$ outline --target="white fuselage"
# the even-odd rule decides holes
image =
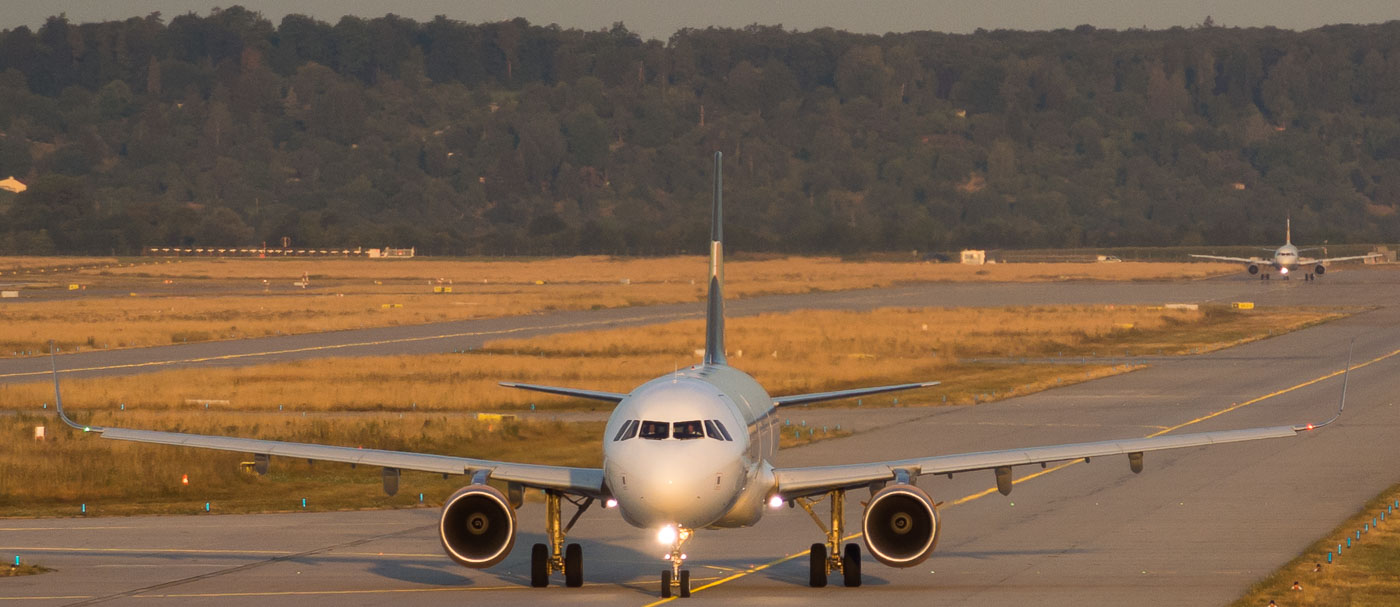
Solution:
[[[774,485],[770,460],[777,449],[777,426],[772,399],[750,376],[727,365],[698,365],[650,381],[634,390],[616,406],[605,429],[603,469],[607,485],[625,521],[640,528],[659,528],[670,525],[688,528],[745,526],[757,522]]]
[[[1272,264],[1275,270],[1285,275],[1296,269],[1299,263],[1299,252],[1296,246],[1290,244],[1286,244],[1275,251]]]

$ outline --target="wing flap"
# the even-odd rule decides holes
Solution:
[[[904,469],[915,475],[967,472],[1001,467],[1056,462],[1087,458],[1293,436],[1310,428],[1294,426],[1270,427],[1082,443],[949,455],[861,464],[776,469],[774,473],[780,494],[786,497],[803,495],[843,488],[850,488],[893,479],[895,470]]]

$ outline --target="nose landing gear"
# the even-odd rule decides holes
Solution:
[[[857,543],[848,543],[841,551],[841,544],[844,534],[844,490],[830,491],[825,497],[830,500],[830,524],[824,523],[811,506],[822,499],[798,498],[793,500],[803,508],[826,534],[826,543],[813,543],[810,552],[810,575],[809,584],[813,587],[825,587],[832,570],[841,571],[844,585],[848,587],[857,587],[861,585],[861,571],[860,548]]]
[[[682,550],[682,544],[692,536],[693,531],[684,527],[676,526],[675,535],[670,547],[670,551],[664,558],[670,562],[671,568],[661,572],[661,598],[671,598],[674,586],[679,597],[687,598],[691,595],[690,580],[690,570],[681,568],[686,557]]]

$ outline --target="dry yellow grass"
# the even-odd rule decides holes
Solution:
[[[83,297],[53,301],[8,301],[0,306],[0,356],[40,352],[51,338],[65,349],[113,348],[435,322],[563,310],[594,309],[702,300],[704,258],[614,259],[602,256],[524,261],[378,260],[348,259],[300,260],[199,259],[193,260],[147,260],[138,266],[85,271],[48,278],[54,285],[81,284],[106,292],[136,293],[117,297]],[[727,263],[727,295],[733,297],[858,289],[919,282],[976,281],[1118,280],[1192,278],[1238,270],[1231,264],[1002,264],[983,266],[913,262],[846,262],[833,258],[782,258]],[[288,293],[287,286],[305,274],[311,276],[311,288]],[[452,294],[432,294],[440,279],[452,287]],[[278,287],[264,294],[263,279]]]
[[[12,275],[17,272],[25,273],[34,272],[41,269],[65,269],[87,267],[105,267],[120,263],[116,258],[108,257],[0,257],[0,276]]]
[[[1204,351],[1333,318],[1337,313],[1321,310],[1295,310],[1282,326],[1278,317],[1265,313],[1212,309],[1192,312],[1135,307],[1086,306],[983,309],[885,309],[867,312],[809,311],[729,319],[730,362],[755,376],[776,395],[828,390],[872,383],[940,379],[945,385],[908,396],[902,402],[970,402],[981,395],[1022,393],[1101,374],[1112,365],[1094,361],[1093,357]],[[695,349],[703,347],[702,321],[684,321],[650,326],[491,342],[485,349],[464,354],[322,359],[227,369],[178,370],[135,376],[65,381],[66,401],[81,409],[188,409],[187,399],[228,399],[227,409],[247,410],[475,411],[524,409],[532,405],[604,408],[606,403],[574,401],[496,386],[502,380],[575,386],[625,392],[651,377],[699,361]],[[32,406],[52,400],[51,386],[37,382],[0,386],[0,408]],[[1063,357],[1064,365],[968,364],[960,358]],[[893,397],[877,397],[867,402],[890,403]]]
[[[1255,584],[1246,595],[1233,603],[1233,607],[1252,607],[1266,605],[1272,599],[1280,607],[1348,605],[1358,607],[1390,607],[1400,602],[1400,520],[1395,519],[1400,509],[1393,506],[1400,500],[1400,485],[1390,488],[1365,505],[1358,513],[1311,546],[1298,557],[1267,578]],[[1354,539],[1353,547],[1349,549],[1345,546],[1348,536]],[[1333,563],[1327,563],[1327,552],[1333,552]],[[1302,590],[1291,590],[1295,580]],[[1338,545],[1343,547],[1341,555],[1335,553]],[[1355,540],[1357,530],[1362,532],[1360,540]]]

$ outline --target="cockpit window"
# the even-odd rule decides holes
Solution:
[[[645,420],[640,423],[640,437],[644,439],[655,440],[660,440],[668,438],[670,431],[670,424],[667,422]]]
[[[637,433],[639,422],[636,420],[626,420],[614,438],[614,442],[631,439],[637,435]]]
[[[701,438],[705,437],[701,420],[692,420],[690,421],[677,422],[674,424],[673,435],[674,438],[684,440]]]
[[[722,435],[723,440],[728,441],[733,441],[733,439],[721,421],[717,420],[708,420],[713,422],[714,426],[718,429],[719,435]],[[717,435],[716,438],[720,438]]]
[[[715,424],[716,424],[715,420],[704,420],[705,429],[708,437],[720,440],[724,440],[723,436],[719,432]]]

